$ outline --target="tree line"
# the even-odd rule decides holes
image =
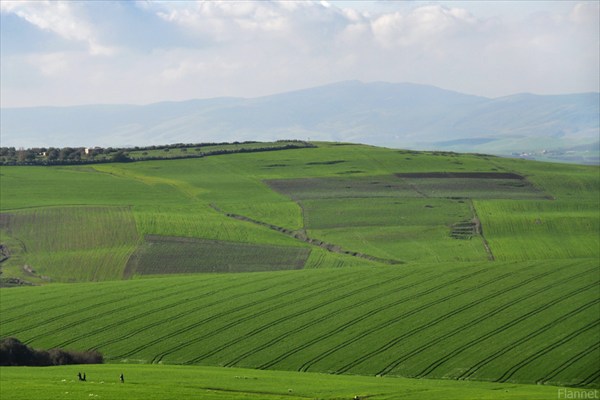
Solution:
[[[49,147],[18,149],[14,147],[0,147],[0,165],[70,165],[142,161],[193,158],[198,158],[207,156],[238,153],[259,152],[315,147],[313,143],[297,140],[283,140],[271,143],[264,143],[264,147],[255,145],[261,142],[250,141],[240,142],[204,143],[190,144],[176,143],[178,144],[126,148],[76,147],[65,147],[61,148]],[[179,149],[182,155],[151,155],[147,151],[162,150],[166,153],[173,149]],[[223,148],[211,150],[210,147],[232,145],[231,149]],[[195,152],[187,152],[189,148],[194,148]],[[253,145],[247,148],[242,145]]]

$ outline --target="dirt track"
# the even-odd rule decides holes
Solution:
[[[315,239],[309,238],[304,230],[298,231],[294,231],[281,227],[252,219],[241,215],[224,212],[214,204],[209,205],[215,210],[231,218],[237,219],[266,227],[309,244],[323,248],[331,252],[342,254],[388,264],[404,264],[404,262],[398,260],[381,258],[361,253],[344,250],[340,246]]]

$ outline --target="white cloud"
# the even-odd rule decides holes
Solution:
[[[49,104],[56,101],[65,104],[106,102],[121,103],[146,103],[155,101],[224,96],[257,96],[349,79],[426,83],[460,91],[494,97],[518,92],[553,93],[588,91],[598,88],[598,2],[583,2],[539,12],[507,18],[508,10],[497,16],[482,15],[470,10],[470,2],[433,3],[429,2],[388,2],[376,12],[369,11],[367,2],[355,7],[356,2],[260,1],[213,1],[109,3],[100,7],[94,2],[2,2],[2,15],[15,15],[42,31],[79,45],[80,49],[33,50],[22,54],[3,54],[3,67],[10,61],[10,68],[2,68],[2,105],[19,98],[19,103]],[[37,63],[39,76],[29,78],[39,84],[19,88],[18,82],[24,82]],[[24,41],[3,30],[3,40]],[[109,18],[118,7],[120,19]],[[109,19],[120,23],[117,27],[106,23]],[[25,66],[20,73],[19,63]],[[135,30],[128,25],[135,22]]]
[[[51,32],[67,40],[87,43],[90,55],[110,55],[114,54],[116,49],[102,44],[98,42],[93,26],[83,18],[77,15],[74,6],[77,3],[65,1],[21,1],[3,0],[1,11],[8,13],[13,13],[33,25],[42,30]]]

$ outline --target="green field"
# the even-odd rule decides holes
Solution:
[[[363,399],[386,400],[400,399],[417,400],[428,398],[451,400],[496,399],[512,399],[543,400],[559,398],[566,395],[587,397],[570,397],[592,399],[597,398],[598,390],[489,383],[483,382],[457,382],[445,380],[429,380],[425,381],[400,378],[384,378],[307,373],[303,374],[230,368],[132,365],[132,364],[116,365],[96,365],[39,368],[4,367],[0,369],[3,378],[0,388],[0,397],[4,400],[28,400],[33,399],[46,400],[63,398],[74,399],[120,399],[141,400],[199,398],[206,400],[290,400],[313,399],[331,400],[352,399],[356,396]],[[77,382],[76,373],[86,371],[87,382]],[[125,381],[122,385],[118,377],[124,373]]]
[[[313,376],[342,379],[349,374],[358,379],[429,378],[412,381],[386,398],[419,398],[409,385],[425,385],[424,390],[437,390],[437,384],[472,390],[477,381],[491,381],[510,391],[502,394],[481,383],[481,398],[511,398],[513,387],[518,398],[555,397],[557,389],[539,385],[600,388],[600,171],[598,167],[534,162],[473,154],[405,151],[341,143],[315,143],[318,147],[198,158],[66,167],[0,167],[0,228],[2,283],[7,286],[27,282],[38,286],[0,289],[0,337],[14,336],[36,348],[99,349],[109,363],[179,364],[239,368],[256,370],[317,372],[338,375],[292,375],[297,379]],[[318,393],[299,397],[348,398],[349,392]],[[0,375],[5,397],[6,374]]]
[[[181,273],[218,272],[251,272],[275,270],[302,269],[311,251],[305,248],[230,242],[176,237],[148,236],[145,241],[130,258],[126,266],[126,278],[136,274],[143,275]]]
[[[44,348],[60,347],[101,350],[107,360],[114,362],[195,364],[281,370],[462,379],[597,386],[597,378],[587,381],[591,373],[598,374],[600,301],[597,291],[600,281],[595,260],[574,260],[569,262],[489,263],[457,265],[427,265],[396,267],[329,269],[246,274],[235,275],[235,280],[226,275],[190,275],[182,277],[72,285],[57,285],[13,289],[2,298],[0,335],[18,337],[35,347]],[[571,361],[572,355],[584,352],[576,364]],[[35,300],[36,296],[44,301],[42,306]]]

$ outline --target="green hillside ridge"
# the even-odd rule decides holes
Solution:
[[[210,157],[112,164],[42,167],[0,166],[0,229],[2,284],[32,283],[40,286],[0,289],[0,337],[13,336],[36,348],[98,349],[110,363],[179,364],[360,375],[371,375],[598,388],[600,384],[600,281],[600,170],[595,166],[544,163],[474,154],[405,151],[353,144],[318,142],[317,147]]]
[[[194,159],[49,168],[2,167],[2,243],[13,243],[10,249],[12,257],[3,264],[4,276],[14,275],[26,280],[39,281],[39,275],[57,281],[79,281],[113,279],[126,276],[127,260],[149,235],[206,239],[197,243],[211,253],[211,241],[241,242],[259,245],[302,247],[311,253],[303,267],[323,266],[323,256],[336,266],[429,261],[475,261],[496,258],[504,260],[532,260],[548,258],[598,257],[598,168],[590,167],[537,163],[478,155],[410,152],[365,146],[318,143],[319,147]],[[428,173],[437,171],[488,173],[487,177],[411,178],[397,175],[403,173]],[[130,227],[133,219],[137,230],[115,248],[99,243]],[[466,235],[470,240],[456,240],[457,234],[470,223],[480,229]],[[38,241],[36,235],[57,237],[52,242]],[[524,179],[506,179],[502,173],[516,173]],[[36,276],[18,269],[24,264],[31,266]],[[42,207],[60,207],[51,216]],[[123,223],[100,223],[121,217]],[[94,216],[84,207],[95,206]]]

